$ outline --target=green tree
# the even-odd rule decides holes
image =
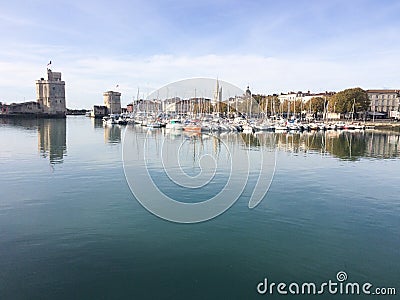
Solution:
[[[351,88],[339,92],[333,96],[331,102],[335,103],[336,111],[340,113],[347,113],[353,111],[353,105],[355,103],[354,112],[364,112],[369,109],[370,101],[367,92],[360,88]]]
[[[275,112],[273,111],[278,112],[280,106],[280,102],[277,95],[270,95],[266,96],[264,95],[261,99],[259,103],[260,105],[260,110],[263,112],[267,112],[268,115],[271,115]]]
[[[226,114],[228,111],[228,105],[226,103],[222,102],[218,102],[219,112],[224,113]]]
[[[314,97],[312,98],[306,102],[303,108],[305,110],[309,110],[313,113],[315,114],[324,112],[324,109],[327,102],[324,98],[320,97]]]
[[[261,94],[253,94],[252,96],[255,101],[259,104],[264,101],[266,100],[263,100],[267,97],[266,96]]]

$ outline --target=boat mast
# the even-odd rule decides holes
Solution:
[[[250,90],[250,118],[251,120],[252,112],[252,94]]]
[[[111,92],[110,107],[110,115],[112,115],[112,111],[113,101],[113,92]]]
[[[300,120],[303,121],[303,100],[301,100],[300,105]]]
[[[230,110],[230,97],[228,97],[227,102],[227,117],[229,120]]]
[[[297,102],[296,97],[294,101],[294,105],[293,114],[294,118],[296,118],[296,100]]]
[[[375,121],[375,114],[376,108],[374,104],[373,120],[373,124]]]
[[[236,117],[238,117],[238,104],[237,95],[235,95],[235,105]]]

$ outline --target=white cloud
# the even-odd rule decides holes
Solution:
[[[174,81],[197,77],[219,78],[243,89],[249,84],[254,93],[276,93],[294,90],[309,90],[313,91],[338,90],[354,86],[369,88],[389,87],[400,88],[398,51],[400,47],[397,37],[398,23],[395,13],[400,4],[396,2],[385,5],[374,3],[362,6],[360,1],[351,2],[342,0],[325,3],[320,1],[294,2],[289,6],[283,2],[261,1],[245,3],[228,1],[188,2],[175,1],[164,3],[157,1],[119,1],[112,3],[105,1],[73,1],[61,0],[59,5],[48,11],[42,9],[48,1],[44,0],[41,5],[30,3],[22,7],[13,2],[7,2],[0,14],[1,29],[4,46],[0,48],[0,101],[21,101],[35,97],[34,80],[44,76],[47,61],[52,60],[52,68],[63,73],[67,91],[67,103],[69,107],[88,107],[102,102],[102,93],[119,85],[124,104],[130,102],[140,88],[140,97],[145,97],[154,90]],[[47,13],[46,22],[42,22],[39,13]]]
[[[398,69],[392,65],[393,57],[381,57],[377,60],[361,62],[351,64],[320,60],[306,60],[271,58],[254,55],[224,55],[188,56],[158,55],[142,59],[123,59],[103,58],[91,59],[77,62],[78,65],[70,66],[63,72],[70,78],[71,94],[76,95],[75,99],[79,99],[79,95],[87,95],[87,99],[97,91],[99,98],[103,91],[114,88],[118,83],[126,103],[136,96],[137,88],[140,87],[140,96],[145,97],[152,91],[169,83],[183,79],[196,77],[219,78],[243,89],[249,84],[254,93],[273,93],[286,92],[290,90],[309,90],[313,91],[338,90],[354,86],[361,86],[368,89],[373,83],[375,87],[384,86],[400,87],[400,83],[394,76]],[[385,67],[385,73],[378,76],[372,70]],[[74,85],[78,86],[76,92],[71,90]],[[82,103],[90,105],[95,103],[86,101]]]

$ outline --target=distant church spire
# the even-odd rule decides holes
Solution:
[[[214,93],[214,102],[221,102],[222,100],[222,86],[220,86],[218,78],[217,77],[216,85],[216,89]]]

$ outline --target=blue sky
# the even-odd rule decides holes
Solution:
[[[171,82],[188,78],[201,77],[219,78],[244,89],[248,84],[255,93],[276,93],[301,90],[319,91],[332,90],[338,91],[346,88],[358,86],[365,88],[400,88],[400,77],[398,73],[400,65],[400,20],[397,15],[400,10],[400,1],[335,0],[319,1],[229,1],[225,0],[179,1],[137,1],[119,0],[113,1],[37,0],[21,1],[3,1],[0,5],[0,101],[13,102],[36,99],[34,81],[44,76],[47,63],[51,60],[53,70],[63,72],[67,93],[67,106],[73,108],[87,108],[102,102],[102,92],[115,88],[118,83],[124,105],[136,97],[138,88],[142,97]]]

